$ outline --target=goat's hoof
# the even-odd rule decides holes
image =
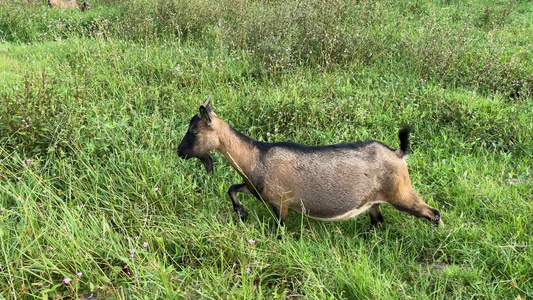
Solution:
[[[372,229],[379,227],[380,227],[380,225],[384,223],[384,219],[383,215],[381,215],[374,217],[375,216],[370,216],[371,221],[371,225]]]
[[[381,226],[384,222],[383,218],[378,221],[374,220],[371,220],[371,226],[372,228],[376,228],[381,227]]]
[[[377,223],[371,223],[370,232],[377,231],[382,227],[384,226],[383,223],[379,222]]]
[[[440,217],[441,216],[437,216],[431,220],[431,222],[435,228],[439,228],[440,227],[441,229],[445,227],[443,222]]]
[[[237,208],[236,207],[235,211],[239,217],[242,222],[245,222],[247,219],[248,214],[246,210],[241,206]]]

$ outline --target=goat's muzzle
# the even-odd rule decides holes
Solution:
[[[187,159],[186,160],[191,158],[193,156],[188,155],[184,150],[179,147],[178,146],[177,152],[179,157],[183,159]]]
[[[178,156],[183,159],[187,160],[193,157],[195,157],[199,159],[203,164],[205,168],[208,173],[213,173],[213,161],[211,157],[208,154],[200,156],[192,156],[182,149],[178,147]]]

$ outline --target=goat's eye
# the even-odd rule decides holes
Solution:
[[[191,128],[190,131],[191,133],[196,134],[197,134],[198,130],[195,128]]]

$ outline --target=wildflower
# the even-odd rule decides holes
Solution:
[[[76,255],[79,256],[80,254],[80,252],[78,251],[76,251]]]
[[[145,248],[147,248],[148,247],[148,243],[146,242],[144,242],[142,246]]]
[[[77,275],[79,278],[82,276],[82,272],[78,272]]]
[[[155,190],[154,191],[156,192],[160,189],[157,187],[153,189]]]
[[[322,112],[325,112],[325,109],[322,109]]]
[[[133,258],[135,251],[135,249],[131,249],[130,252],[130,257]]]
[[[255,260],[254,265],[257,265],[258,263],[258,261],[256,261]]]
[[[270,136],[270,132],[267,132],[266,135],[269,136]]]
[[[252,239],[251,238],[248,242],[251,244],[249,245],[253,245],[255,241]]]
[[[43,190],[42,193],[45,194],[46,194],[46,190]]]
[[[64,281],[65,284],[69,284],[71,281],[71,279],[69,278],[65,278]]]
[[[278,130],[276,127],[274,131],[277,132]]]
[[[246,270],[247,275],[248,274],[251,273],[251,269],[249,266]]]

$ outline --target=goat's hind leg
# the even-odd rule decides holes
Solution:
[[[228,190],[228,193],[232,201],[234,211],[236,212],[242,222],[245,222],[247,218],[248,213],[240,203],[237,198],[236,193],[241,192],[241,193],[250,194],[250,192],[246,184],[242,183],[243,184],[235,184],[231,186]]]
[[[406,212],[416,217],[423,218],[427,219],[429,221],[436,227],[440,226],[444,227],[439,211],[423,202],[418,196],[416,192],[413,190],[400,200],[393,203],[391,203],[395,208],[401,211]]]
[[[382,213],[381,211],[380,204],[378,203],[372,205],[368,212],[370,217],[372,227],[375,227],[380,224],[384,222],[384,218]]]

